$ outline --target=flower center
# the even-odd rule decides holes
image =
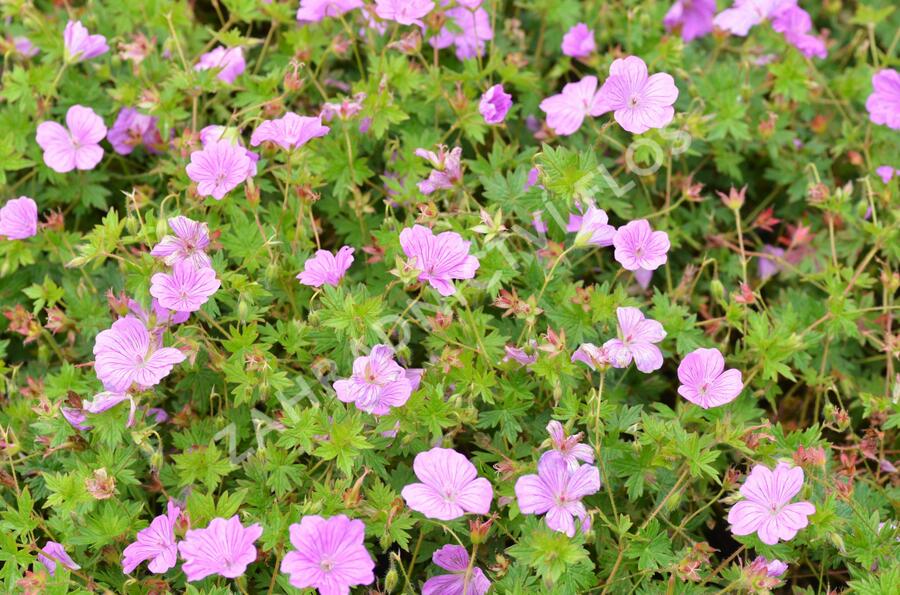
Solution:
[[[445,501],[449,503],[455,503],[457,497],[457,493],[454,487],[445,487],[442,494]]]
[[[335,561],[329,558],[323,558],[319,564],[321,570],[327,573],[332,571],[335,565]]]
[[[638,103],[639,103],[639,99],[637,95],[632,95],[628,101],[628,103],[629,107],[633,108],[637,107]]]

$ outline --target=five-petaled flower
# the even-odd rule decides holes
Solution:
[[[476,468],[464,455],[451,449],[436,447],[428,451],[419,453],[414,459],[413,468],[420,483],[409,484],[403,488],[402,495],[408,506],[429,518],[448,521],[458,518],[466,513],[485,514],[489,511],[493,493],[491,485],[487,479],[478,477]]]
[[[815,513],[815,506],[807,501],[791,502],[803,487],[804,473],[802,468],[792,466],[786,463],[779,463],[773,471],[761,464],[755,465],[739,491],[745,499],[738,502],[729,510],[728,519],[734,535],[741,536],[757,533],[760,540],[767,545],[776,545],[780,540],[787,541],[808,525],[808,516]]]

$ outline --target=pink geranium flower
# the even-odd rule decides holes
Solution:
[[[513,103],[511,95],[505,92],[502,84],[498,84],[489,88],[482,96],[479,105],[479,111],[487,124],[499,124],[504,120]]]
[[[610,77],[605,81],[598,94],[600,99],[594,106],[590,115],[597,116],[612,110],[614,118],[624,129],[635,134],[640,134],[652,128],[663,128],[671,122],[674,116],[673,105],[679,93],[672,76],[666,73],[658,73],[648,76],[647,66],[641,58],[633,56],[622,59],[615,59],[610,68]]]
[[[171,372],[173,366],[185,360],[185,355],[179,350],[172,348],[159,348],[151,343],[151,335],[142,322],[132,316],[127,316],[114,322],[111,328],[103,331],[97,335],[93,351],[95,358],[95,372],[108,391],[124,393],[135,383],[142,390],[156,385]]]
[[[801,53],[810,58],[814,57],[823,58],[827,57],[827,50],[823,41],[817,37],[809,34],[812,29],[812,20],[809,14],[794,2],[782,2],[775,7],[770,15],[772,22],[772,28],[777,32],[782,33],[788,43],[795,46]]]
[[[287,151],[304,145],[312,139],[325,136],[331,129],[327,126],[322,125],[321,116],[311,117],[298,115],[292,112],[288,112],[283,117],[262,122],[253,132],[250,143],[254,147],[266,141],[273,142]]]
[[[227,84],[232,84],[238,76],[244,72],[246,65],[242,47],[228,48],[219,46],[212,50],[202,55],[198,63],[194,66],[194,70],[198,71],[213,70],[218,70],[216,77],[220,80]]]
[[[427,179],[418,183],[419,190],[426,195],[430,194],[440,189],[451,189],[462,180],[461,158],[462,150],[459,146],[448,152],[445,145],[439,145],[437,153],[421,148],[415,149],[415,155],[429,160],[433,168],[434,168]]]
[[[205,529],[188,530],[183,541],[177,544],[178,550],[185,561],[182,566],[189,582],[197,581],[212,575],[218,575],[228,578],[235,578],[244,574],[248,565],[256,559],[257,553],[254,543],[264,531],[258,523],[243,528],[239,516],[235,515],[228,519],[214,518]]]
[[[529,366],[537,361],[538,355],[536,351],[532,351],[530,354],[523,349],[512,345],[504,345],[505,355],[502,361],[506,362],[511,360],[516,362],[522,366]],[[532,349],[536,348],[537,342],[532,340]]]
[[[158,152],[158,147],[162,146],[162,140],[156,124],[157,118],[142,114],[133,108],[124,108],[120,111],[114,124],[107,134],[107,139],[118,154],[129,155],[137,146],[144,145],[150,152]]]
[[[26,58],[29,58],[33,57],[39,53],[39,48],[32,43],[30,39],[24,36],[15,36],[13,39],[13,45],[17,53]]]
[[[667,31],[680,30],[682,39],[687,42],[706,35],[713,30],[713,20],[716,10],[716,0],[676,0],[664,17],[663,23]]]
[[[553,530],[564,533],[570,537],[574,536],[575,528],[574,517],[580,518],[582,531],[586,531],[589,523],[587,511],[581,500],[585,496],[596,493],[601,487],[599,469],[592,465],[583,465],[572,471],[563,458],[546,454],[538,462],[538,474],[526,475],[518,479],[515,485],[515,493],[520,511],[524,514],[546,514],[545,523]]]
[[[433,0],[376,0],[375,7],[375,12],[379,18],[390,21],[394,21],[402,25],[415,25],[424,28],[424,23],[420,20],[433,10],[434,6]]]
[[[221,200],[225,195],[247,179],[250,173],[251,162],[245,149],[226,140],[207,143],[202,150],[193,152],[191,156],[191,163],[186,166],[186,171],[191,180],[197,183],[197,191],[200,196],[211,196],[217,200]]]
[[[577,58],[586,58],[596,50],[596,44],[593,31],[585,23],[578,23],[569,29],[563,38],[561,48],[564,55]]]
[[[564,427],[559,421],[551,420],[546,427],[552,441],[552,450],[545,452],[543,457],[559,458],[567,465],[570,471],[576,471],[580,465],[579,461],[592,465],[594,461],[594,452],[589,445],[581,443],[582,433],[577,433],[571,436],[567,436]]]
[[[320,22],[327,17],[339,17],[352,10],[362,8],[363,4],[362,0],[301,0],[299,9],[296,14],[296,19],[302,23]]]
[[[491,584],[480,568],[473,566],[469,575],[469,569],[470,557],[465,547],[449,544],[435,551],[432,557],[434,564],[450,572],[450,574],[435,575],[427,580],[422,587],[422,595],[485,595],[490,588]]]
[[[374,562],[364,543],[365,526],[361,520],[352,520],[343,514],[326,519],[317,515],[303,517],[299,524],[289,525],[290,541],[296,550],[286,553],[279,570],[290,575],[289,584],[299,589],[316,588],[321,595],[347,595],[353,586],[371,584],[375,579],[373,572]]]
[[[883,165],[876,168],[875,172],[880,178],[884,184],[888,184],[892,178],[896,175],[900,175],[900,170],[896,169],[891,166],[887,165]],[[0,220],[2,220],[2,213],[0,213]],[[0,231],[0,235],[3,235],[2,231]]]
[[[454,232],[448,231],[435,235],[432,230],[420,225],[404,229],[400,235],[400,244],[407,258],[412,259],[412,266],[421,271],[418,277],[418,281],[427,281],[442,297],[454,294],[456,289],[452,281],[456,279],[472,279],[480,265],[478,259],[469,253],[470,242],[464,241],[460,235]]]
[[[307,259],[304,264],[304,270],[296,277],[302,284],[318,288],[326,284],[337,287],[354,260],[354,248],[344,245],[336,254],[323,250],[318,250],[313,258]]]
[[[109,49],[105,37],[99,34],[91,35],[80,21],[68,21],[64,31],[64,56],[66,61],[75,63],[88,60],[107,52]]]
[[[700,348],[688,354],[678,366],[678,377],[681,384],[678,389],[678,393],[687,400],[705,409],[726,404],[738,397],[743,388],[742,375],[740,371],[736,369],[725,370],[725,361],[718,349],[708,349]]]
[[[9,240],[22,240],[36,235],[38,224],[38,210],[34,199],[24,196],[7,201],[0,210],[0,237]]]
[[[746,36],[752,27],[759,24],[768,17],[780,0],[735,0],[734,5],[715,16],[713,23],[715,27],[739,36]]]
[[[205,250],[210,244],[208,225],[203,222],[198,222],[183,216],[177,216],[168,219],[168,224],[175,235],[167,235],[151,250],[150,255],[160,258],[170,267],[179,262],[188,262],[195,268],[207,268],[211,266],[211,261]]]
[[[586,116],[596,116],[601,114],[600,96],[597,92],[598,79],[593,76],[586,76],[579,82],[566,84],[561,93],[545,99],[539,105],[540,109],[547,114],[547,124],[557,135],[565,136],[573,134],[580,128]]]
[[[135,420],[136,406],[134,399],[131,394],[126,392],[112,391],[104,391],[94,396],[91,400],[83,401],[82,406],[82,410],[86,413],[97,414],[108,410],[125,401],[130,401],[130,409],[127,423],[127,427],[133,426]]]
[[[438,35],[429,39],[429,44],[438,49],[442,49],[454,45],[457,58],[461,60],[470,59],[483,54],[486,41],[493,39],[493,31],[489,14],[475,2],[459,2],[460,6],[453,7],[445,11],[445,17],[456,26],[452,29],[444,26]]]
[[[37,555],[37,561],[43,564],[51,576],[55,575],[57,562],[72,570],[77,570],[81,568],[68,554],[61,543],[47,540]]]
[[[799,467],[792,467],[786,463],[779,463],[773,471],[763,465],[755,465],[740,490],[745,499],[736,503],[729,512],[728,519],[734,535],[742,536],[757,533],[761,541],[768,545],[775,545],[780,540],[788,541],[794,537],[799,530],[807,526],[808,522],[807,517],[816,511],[814,505],[806,501],[790,503],[802,488],[804,479],[803,469]]]
[[[405,486],[401,493],[408,506],[429,518],[446,521],[458,518],[466,513],[485,514],[489,511],[493,493],[491,485],[487,479],[478,477],[476,468],[465,456],[451,449],[436,447],[428,451],[419,453],[414,460],[413,468],[417,477],[421,483],[415,483]]]
[[[598,347],[591,343],[583,343],[576,349],[571,358],[572,362],[580,362],[586,365],[592,370],[600,369],[605,371],[612,363],[612,354],[604,347]],[[621,367],[628,366],[626,363]]]
[[[894,130],[900,130],[900,73],[893,69],[882,69],[872,76],[873,93],[866,100],[866,108],[869,113],[871,121],[876,124],[885,125]]]
[[[177,563],[177,548],[174,530],[178,518],[182,511],[170,500],[167,504],[167,512],[154,518],[148,527],[139,531],[134,542],[127,546],[123,552],[122,564],[124,574],[130,574],[142,562],[149,560],[148,569],[155,574],[163,573],[174,567]]]
[[[605,211],[590,205],[583,215],[570,214],[566,232],[577,233],[573,245],[578,246],[594,245],[604,247],[613,245],[613,239],[616,234],[616,228],[608,224],[608,217]]]
[[[67,110],[66,121],[67,128],[53,121],[42,122],[37,128],[36,141],[44,151],[43,158],[46,165],[58,173],[65,173],[74,169],[91,170],[101,161],[104,151],[98,144],[106,135],[107,129],[102,119],[92,109],[79,105],[73,105]]]
[[[628,223],[617,230],[612,242],[615,247],[614,257],[626,270],[635,271],[642,269],[648,271],[653,271],[666,263],[670,243],[666,232],[658,231],[653,231],[647,219],[640,219]]]
[[[244,151],[249,161],[249,165],[247,171],[247,178],[257,175],[257,163],[260,157],[257,153],[251,151],[245,148],[238,128],[218,125],[209,125],[200,130],[200,136],[201,144],[204,149],[212,143],[219,141],[226,141],[239,148]]]
[[[646,319],[639,309],[632,307],[618,307],[617,313],[619,338],[608,340],[603,347],[609,352],[612,366],[618,368],[627,367],[633,359],[638,370],[645,373],[649,373],[661,368],[663,361],[662,353],[655,344],[663,340],[667,334],[660,323],[651,319]]]
[[[188,261],[176,262],[170,273],[157,273],[152,276],[151,281],[150,294],[159,300],[160,305],[167,309],[179,312],[193,312],[199,310],[219,288],[221,284],[217,277],[214,269],[208,267],[196,268]]]
[[[423,373],[423,369],[403,369],[394,359],[394,352],[391,347],[379,344],[373,347],[368,356],[357,357],[353,364],[353,373],[351,378],[338,380],[333,385],[339,400],[346,403],[354,403],[358,409],[376,415],[386,415],[392,407],[399,407],[405,404],[411,395],[418,387]]]

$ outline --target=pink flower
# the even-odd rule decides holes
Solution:
[[[809,14],[793,1],[782,2],[775,7],[770,15],[772,19],[772,28],[777,32],[782,33],[787,41],[808,57],[826,58],[827,50],[823,41],[817,37],[808,34],[812,29],[812,20]]]
[[[65,61],[75,63],[88,60],[107,52],[109,49],[105,37],[99,34],[91,35],[80,21],[68,21],[64,31],[64,39]]]
[[[890,166],[886,165],[883,165],[876,168],[876,173],[880,178],[884,184],[888,184],[892,178],[896,175],[900,175],[900,171]],[[0,219],[2,219],[2,213],[0,213]],[[3,235],[2,231],[0,231],[0,235]],[[0,225],[0,229],[2,229],[2,225]]]
[[[133,426],[135,420],[136,404],[131,394],[125,392],[111,391],[104,391],[94,396],[93,399],[82,402],[82,411],[86,413],[97,414],[106,411],[127,400],[130,402],[130,410],[127,423],[127,427]]]
[[[583,343],[576,349],[571,358],[572,362],[580,362],[586,365],[592,370],[598,369],[605,370],[612,364],[612,354],[604,347],[598,347],[591,343]],[[622,366],[615,367],[623,367],[627,366],[627,362]]]
[[[209,125],[200,130],[200,138],[202,147],[205,148],[212,143],[219,141],[226,141],[243,150],[249,161],[249,165],[247,169],[247,178],[257,175],[257,163],[260,157],[257,153],[244,148],[239,129],[232,127],[217,125]]]
[[[339,400],[346,403],[354,403],[358,409],[378,416],[388,414],[391,407],[399,407],[405,404],[411,395],[418,387],[423,373],[422,369],[405,369],[395,362],[393,348],[380,344],[373,347],[368,356],[360,356],[355,359],[351,378],[338,380],[332,384]]]
[[[505,92],[502,84],[498,84],[489,88],[482,96],[479,105],[479,111],[487,124],[499,124],[504,120],[513,103],[511,95]]]
[[[295,549],[286,554],[280,566],[280,571],[289,574],[289,581],[292,586],[301,589],[316,588],[321,595],[348,595],[352,586],[371,584],[375,579],[373,572],[374,562],[364,543],[365,524],[359,520],[352,520],[343,514],[327,518],[316,515],[303,517],[299,524],[289,525],[290,540]]]
[[[436,447],[428,451],[419,453],[414,459],[413,468],[417,477],[422,482],[410,484],[404,487],[401,493],[408,506],[429,518],[446,521],[458,518],[467,512],[477,514],[485,514],[489,511],[493,493],[491,485],[487,479],[478,477],[476,468],[465,456],[451,449]]]
[[[81,431],[89,431],[94,427],[87,424],[87,417],[83,409],[63,406],[60,411],[65,420],[74,428]]]
[[[781,576],[788,570],[788,564],[776,559],[769,561],[764,556],[757,556],[750,565],[751,572],[758,574],[763,574],[766,576],[776,578]]]
[[[663,23],[667,31],[672,31],[680,28],[682,38],[685,42],[689,42],[696,38],[704,36],[711,32],[713,28],[713,20],[716,10],[716,0],[676,0],[664,17]]]
[[[666,73],[658,73],[648,76],[647,66],[641,58],[633,56],[622,59],[615,59],[610,68],[610,76],[604,83],[599,92],[599,101],[595,103],[591,115],[598,116],[609,111],[613,111],[615,120],[626,130],[635,134],[640,134],[652,128],[663,128],[671,122],[674,116],[673,105],[679,93],[672,76]]]
[[[882,69],[872,76],[873,93],[866,100],[866,108],[869,113],[871,121],[876,124],[885,125],[894,130],[900,130],[900,73],[893,69]]]
[[[632,307],[618,307],[617,313],[619,338],[608,340],[603,346],[609,352],[612,366],[618,368],[627,367],[633,359],[637,368],[644,373],[649,373],[661,368],[663,361],[662,353],[655,344],[663,340],[667,334],[660,323],[651,319],[646,319],[639,309]]]
[[[445,11],[446,18],[454,24],[455,28],[451,29],[447,27],[442,28],[438,35],[429,39],[429,44],[438,49],[444,49],[454,44],[457,58],[461,60],[470,59],[483,54],[486,41],[493,39],[493,31],[489,14],[484,9],[479,7],[479,3],[471,2],[467,7],[466,3],[460,2],[460,5]]]
[[[653,276],[653,272],[642,268],[633,271],[633,273],[635,280],[641,288],[646,290],[649,286]]]
[[[188,530],[183,541],[178,544],[178,550],[184,560],[182,568],[190,582],[201,580],[211,575],[218,575],[228,578],[235,578],[244,574],[248,565],[256,559],[257,553],[253,543],[262,535],[263,528],[257,523],[247,527],[243,527],[238,516],[234,515],[230,519],[214,518],[205,529]]]
[[[325,250],[318,250],[313,258],[307,259],[304,264],[304,270],[296,277],[302,284],[318,288],[326,284],[337,287],[354,260],[354,248],[344,245],[335,255]]]
[[[55,576],[56,565],[59,563],[72,570],[77,570],[81,568],[68,554],[61,543],[47,540],[37,555],[37,561],[43,564],[51,576]]]
[[[8,240],[22,240],[36,235],[38,224],[38,210],[34,199],[24,196],[8,200],[0,210],[0,236]]]
[[[678,377],[681,384],[678,389],[678,393],[687,400],[705,409],[726,404],[738,397],[743,388],[741,371],[734,369],[725,370],[725,361],[718,349],[708,349],[700,348],[688,354],[680,363],[678,369]]]
[[[435,235],[432,230],[420,225],[404,229],[400,235],[400,244],[407,258],[413,259],[412,265],[421,272],[418,277],[418,281],[426,281],[442,296],[454,295],[456,289],[452,281],[456,279],[472,279],[479,266],[479,260],[474,256],[469,254],[470,242],[464,241],[458,233],[448,231]]]
[[[242,147],[235,145],[226,139],[208,143],[202,150],[193,152],[191,156],[191,163],[186,166],[186,171],[191,180],[197,183],[197,191],[200,196],[211,196],[217,200],[221,200],[225,195],[247,179],[250,173],[251,161]]]
[[[616,228],[608,224],[608,217],[605,211],[590,205],[583,215],[570,214],[569,221],[565,231],[577,233],[573,244],[577,246],[594,245],[603,247],[613,245],[613,239],[616,234]]]
[[[546,514],[545,523],[553,530],[564,533],[570,537],[574,536],[575,528],[574,517],[580,518],[582,530],[586,531],[589,523],[587,511],[581,501],[583,497],[597,492],[601,486],[599,471],[597,467],[592,465],[583,465],[572,471],[563,458],[546,454],[538,461],[538,473],[520,477],[515,484],[515,493],[520,511],[524,514]]]
[[[569,83],[565,85],[561,93],[545,99],[539,105],[540,109],[547,114],[547,124],[557,135],[566,136],[573,134],[580,128],[586,116],[596,116],[601,114],[600,94],[596,92],[598,83],[596,76],[588,76],[576,83]]]
[[[770,257],[764,256],[760,257],[758,261],[758,276],[764,280],[773,276],[781,270],[783,265],[779,261],[772,257],[783,259],[786,253],[784,249],[767,244],[763,246],[761,251],[765,254],[771,255]]]
[[[211,266],[211,260],[205,251],[210,242],[207,224],[203,222],[198,222],[183,216],[168,218],[168,224],[175,235],[167,235],[151,250],[150,255],[160,258],[170,267],[179,262],[188,262],[195,268],[207,268]]]
[[[67,128],[53,121],[42,122],[37,128],[36,140],[44,152],[43,158],[46,165],[58,173],[66,173],[76,168],[82,170],[91,170],[101,161],[104,151],[98,144],[106,135],[107,129],[102,120],[92,109],[78,105],[74,105],[68,109],[66,117]]]
[[[660,231],[653,231],[647,219],[640,219],[628,223],[617,230],[612,241],[615,247],[614,258],[627,270],[634,271],[641,269],[652,271],[666,263],[670,244],[667,233]]]
[[[580,465],[579,460],[589,464],[594,464],[594,453],[589,445],[581,443],[582,433],[578,433],[567,437],[563,426],[559,421],[551,420],[546,427],[551,439],[553,450],[545,452],[543,457],[559,458],[566,464],[570,471],[576,471]]]
[[[26,58],[33,57],[39,53],[39,48],[34,45],[29,38],[22,36],[13,37],[13,45],[17,53]]]
[[[528,366],[537,361],[538,355],[536,351],[533,352],[529,355],[524,349],[511,345],[505,345],[505,355],[502,361],[506,362],[511,360],[515,361],[522,366]]]
[[[773,9],[782,0],[736,0],[732,7],[715,16],[713,23],[715,27],[739,36],[746,36],[752,27],[759,24],[770,15]]]
[[[97,335],[93,351],[95,358],[95,373],[108,391],[123,393],[135,383],[142,390],[156,385],[171,372],[173,366],[185,360],[185,355],[179,350],[172,348],[158,348],[150,342],[150,334],[144,325],[134,316],[127,316],[114,322],[111,328],[103,331]]]
[[[199,61],[194,67],[194,71],[218,70],[216,77],[220,80],[227,84],[233,84],[236,78],[243,73],[246,67],[243,51],[241,47],[229,48],[219,46],[212,50],[202,55]]]
[[[188,261],[174,263],[171,273],[157,273],[152,276],[151,281],[150,294],[157,299],[162,307],[179,312],[193,312],[199,310],[219,288],[221,284],[217,278],[215,270],[208,267],[196,268]]]
[[[312,139],[324,136],[330,131],[329,127],[322,125],[321,116],[314,117],[300,116],[292,112],[288,112],[281,118],[265,121],[256,128],[252,134],[250,144],[255,147],[265,141],[274,142],[284,149],[289,150],[302,146]]]
[[[157,118],[142,114],[133,108],[124,108],[120,111],[114,124],[107,134],[107,139],[118,154],[127,155],[133,152],[134,148],[143,144],[150,152],[158,152],[158,148],[163,143],[156,125]]]
[[[163,573],[174,567],[177,563],[177,549],[174,530],[178,518],[182,511],[170,500],[167,504],[167,513],[154,518],[148,527],[138,532],[135,541],[126,547],[123,552],[122,564],[124,574],[130,574],[142,562],[149,560],[148,569],[154,573]]]
[[[362,0],[301,0],[299,9],[296,14],[296,19],[302,23],[320,22],[327,17],[339,17],[352,10],[362,8],[363,4]]]
[[[375,12],[380,19],[394,21],[402,25],[415,25],[424,28],[424,23],[420,20],[433,10],[434,6],[433,0],[376,0],[375,8]]]
[[[815,513],[816,509],[811,503],[806,501],[790,503],[802,488],[804,477],[803,469],[799,467],[792,467],[786,463],[779,463],[773,471],[763,465],[755,465],[740,490],[745,499],[735,504],[729,512],[728,519],[734,535],[741,536],[757,533],[761,541],[768,545],[775,545],[780,540],[788,541],[794,537],[799,530],[807,526],[808,522],[807,516]]]
[[[445,145],[439,145],[437,153],[421,148],[415,149],[415,155],[429,160],[434,168],[427,179],[418,183],[419,190],[426,195],[430,194],[440,189],[451,189],[462,180],[461,159],[462,149],[458,146],[447,152]]]
[[[593,53],[596,49],[596,45],[593,30],[589,29],[587,25],[583,23],[578,23],[569,29],[563,38],[561,48],[564,55],[577,58],[584,58]]]
[[[427,580],[422,587],[422,595],[485,595],[490,588],[491,584],[480,568],[473,566],[467,582],[466,576],[469,571],[470,558],[466,548],[458,545],[447,544],[434,552],[432,558],[434,564],[450,572],[450,574],[435,575]]]

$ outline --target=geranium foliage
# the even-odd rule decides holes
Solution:
[[[30,593],[269,593],[482,595],[486,593],[896,593],[900,591],[898,293],[900,286],[900,13],[890,1],[707,0],[583,2],[571,0],[175,0],[63,2],[13,0],[2,3],[0,127],[0,591]]]

